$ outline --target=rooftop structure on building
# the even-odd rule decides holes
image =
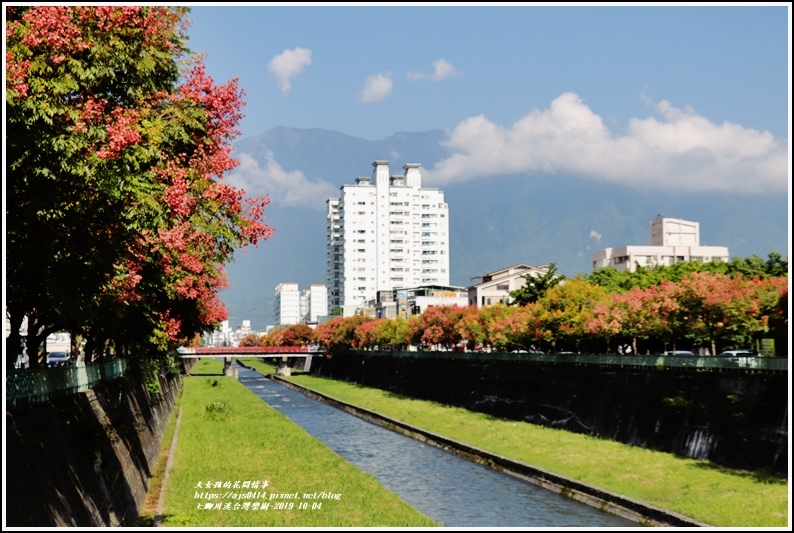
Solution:
[[[668,218],[661,214],[650,223],[650,246],[630,245],[617,248],[607,248],[592,254],[593,271],[607,267],[613,267],[619,271],[634,272],[639,267],[669,266],[678,262],[692,262],[729,261],[729,251],[727,247],[719,246],[700,246],[700,223],[674,218]]]
[[[404,174],[392,176],[389,172],[388,161],[376,160],[373,164],[372,177],[358,177],[354,185],[342,185],[340,197],[327,200],[327,277],[329,309],[341,307],[344,316],[350,316],[377,298],[378,293],[426,285],[449,285],[449,230],[448,207],[444,200],[444,193],[437,189],[421,187],[420,164],[407,164],[403,166]]]

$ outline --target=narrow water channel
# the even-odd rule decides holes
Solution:
[[[239,380],[268,404],[282,412],[294,422],[352,464],[376,477],[381,484],[418,510],[446,527],[636,527],[635,523],[574,501],[553,492],[522,481],[437,448],[365,421],[270,380],[250,369],[239,367]]]

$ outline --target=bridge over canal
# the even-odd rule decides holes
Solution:
[[[209,346],[180,349],[180,358],[198,358],[211,357],[224,359],[224,375],[233,375],[232,361],[235,356],[256,357],[271,357],[280,358],[277,375],[290,375],[290,369],[295,359],[304,359],[303,369],[308,371],[311,364],[312,356],[323,356],[325,352],[315,345],[305,346]]]

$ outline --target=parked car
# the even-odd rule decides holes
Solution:
[[[677,350],[673,350],[675,351],[665,351],[662,355],[669,356],[694,356],[695,354],[691,351]]]
[[[753,357],[757,355],[755,351],[750,349],[735,349],[733,350],[726,350],[719,354],[719,356],[740,357]]]
[[[54,352],[50,352],[47,354],[46,363],[47,367],[51,367],[62,366],[68,364],[70,359],[68,352],[59,351]]]

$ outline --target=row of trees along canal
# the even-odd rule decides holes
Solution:
[[[70,331],[74,353],[84,340],[87,361],[111,347],[117,354],[162,354],[202,332],[210,331],[227,315],[217,293],[226,283],[223,267],[232,259],[233,250],[267,240],[273,230],[263,222],[267,197],[251,198],[223,181],[223,176],[239,163],[229,155],[244,101],[235,79],[219,87],[206,74],[201,58],[186,47],[189,8],[172,6],[21,6],[6,7],[6,301],[11,333],[7,340],[7,366],[26,347],[33,367],[44,362],[44,340],[50,332]],[[28,320],[26,340],[19,332],[25,316]]]
[[[215,327],[227,314],[217,295],[226,282],[223,266],[232,260],[234,250],[263,241],[273,233],[263,220],[267,197],[250,198],[222,180],[238,163],[229,156],[244,100],[235,79],[218,87],[206,74],[200,58],[185,46],[188,8],[175,6],[8,6],[6,10],[6,308],[10,326],[6,349],[8,368],[25,347],[33,367],[44,363],[44,340],[51,331],[71,332],[73,356],[83,343],[87,361],[112,348],[118,354],[161,354]],[[677,342],[743,344],[766,333],[784,331],[786,293],[772,271],[738,277],[740,270],[688,276],[672,284],[627,283],[617,275],[568,280],[517,306],[477,310],[436,308],[407,321],[374,322],[361,317],[333,320],[316,328],[317,339],[333,352],[347,347],[478,344],[499,348],[586,349],[598,340],[604,348],[617,342]],[[781,267],[782,262],[771,257],[764,267]],[[25,339],[18,333],[25,317],[28,321]]]
[[[312,329],[302,324],[284,327],[261,337],[250,335],[242,340],[241,345],[297,345],[317,343],[334,356],[351,349],[379,349],[404,350],[410,345],[422,349],[466,347],[470,350],[480,347],[497,351],[540,350],[545,352],[610,353],[616,351],[639,354],[703,347],[714,355],[725,349],[759,346],[761,338],[774,339],[777,353],[787,353],[788,289],[788,262],[772,252],[767,262],[757,257],[726,262],[686,263],[620,272],[611,267],[568,279],[557,273],[552,263],[547,274],[539,277],[525,276],[526,286],[511,293],[512,303],[485,307],[431,306],[419,316],[375,319],[364,316],[336,317]]]

